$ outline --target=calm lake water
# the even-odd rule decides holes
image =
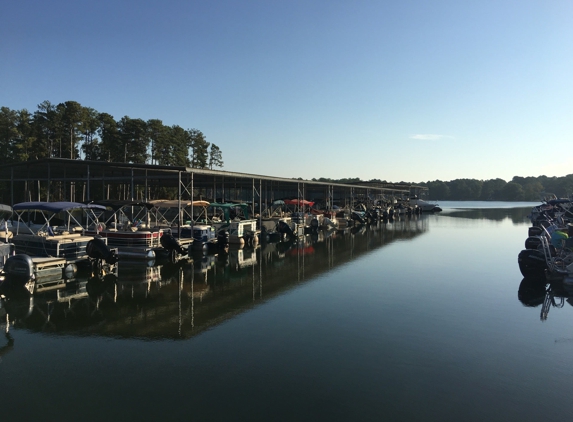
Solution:
[[[112,275],[104,283],[82,280],[65,288],[5,302],[13,341],[0,337],[0,384],[3,420],[124,421],[196,420],[201,421],[518,421],[563,420],[570,416],[573,373],[568,364],[573,355],[573,314],[565,288],[546,293],[545,287],[524,284],[516,260],[527,236],[527,215],[534,203],[440,203],[444,212],[403,219],[373,227],[338,232],[294,244],[262,244],[256,249],[230,250],[228,255],[210,256],[174,266],[148,266],[142,262],[120,262],[116,281]]]

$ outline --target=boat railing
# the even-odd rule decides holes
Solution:
[[[550,242],[551,236],[548,230],[544,227],[544,232],[538,237],[540,240],[546,263],[550,272],[561,274],[568,274],[567,266],[573,263],[573,253],[565,247],[565,240],[561,240],[561,247],[559,248],[554,247]]]

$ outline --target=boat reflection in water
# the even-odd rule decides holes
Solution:
[[[17,295],[6,292],[3,306],[6,316],[6,331],[11,326],[32,331],[119,338],[166,339],[189,338],[296,286],[313,279],[363,255],[395,242],[411,239],[427,232],[425,216],[415,216],[407,219],[340,230],[321,231],[291,241],[259,244],[254,247],[234,245],[213,255],[199,252],[185,261],[157,265],[155,261],[120,261],[115,272],[98,277],[69,280],[48,290],[38,290],[32,295],[24,293]]]
[[[536,307],[541,306],[540,313],[540,321],[547,321],[549,312],[552,308],[563,308],[566,303],[573,306],[573,279],[568,277],[548,280],[544,277],[524,277],[520,284],[518,292],[518,298],[526,307]]]

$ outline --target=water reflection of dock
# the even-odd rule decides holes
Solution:
[[[379,225],[328,232],[320,232],[290,242],[264,243],[254,248],[232,248],[217,255],[197,255],[190,261],[160,266],[151,264],[120,262],[116,273],[107,275],[104,279],[85,279],[63,284],[61,288],[35,294],[32,299],[13,298],[14,308],[18,300],[29,301],[20,305],[27,311],[13,313],[10,317],[14,326],[34,331],[45,331],[66,334],[108,336],[117,338],[176,339],[192,337],[300,284],[313,279],[357,258],[398,241],[406,241],[427,232],[425,216],[421,216]]]

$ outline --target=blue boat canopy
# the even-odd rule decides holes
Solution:
[[[75,202],[24,202],[13,205],[13,211],[30,210],[34,210],[47,211],[57,213],[74,209],[94,209],[103,210],[107,209],[102,205],[90,204],[86,204]]]

